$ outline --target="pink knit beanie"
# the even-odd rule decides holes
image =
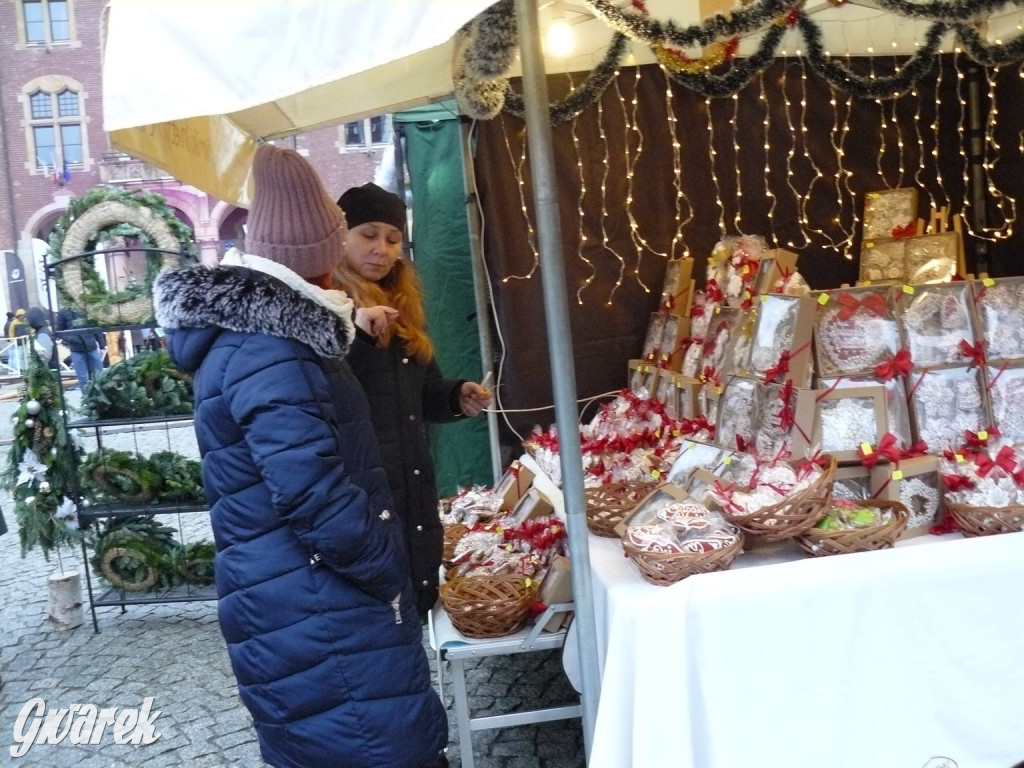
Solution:
[[[330,273],[341,260],[346,227],[342,213],[326,192],[317,174],[304,157],[292,149],[280,148],[271,144],[262,144],[256,150],[253,167],[254,193],[248,216],[245,251],[282,264],[304,278],[311,278]]]

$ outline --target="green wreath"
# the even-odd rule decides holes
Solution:
[[[102,370],[90,380],[82,400],[82,409],[90,418],[103,419],[184,415],[191,414],[193,407],[192,378],[175,368],[166,350],[141,352]]]
[[[63,301],[83,312],[92,325],[145,324],[153,321],[151,293],[154,280],[163,268],[180,265],[183,256],[192,259],[196,255],[192,230],[178,218],[163,196],[153,193],[134,193],[113,187],[97,187],[72,200],[56,224],[49,239],[50,257],[56,260],[55,281]],[[113,241],[116,236],[137,236],[147,247],[161,249],[164,253],[148,253],[145,279],[117,293],[111,293],[90,258],[79,258],[81,254],[96,250],[98,244]]]
[[[86,457],[81,472],[83,491],[96,503],[123,502],[138,504],[153,503],[203,504],[204,500],[200,463],[170,451],[157,452],[147,457],[121,450],[100,448]]]
[[[95,551],[90,561],[95,572],[121,592],[140,592],[166,588],[182,584],[197,586],[208,586],[214,584],[214,569],[215,545],[210,540],[202,540],[183,545],[176,540],[174,529],[149,516],[131,516],[119,518],[108,518],[96,541]]]

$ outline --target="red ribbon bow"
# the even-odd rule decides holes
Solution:
[[[792,427],[795,420],[795,416],[792,402],[794,387],[791,380],[787,380],[780,391],[779,396],[782,402],[782,408],[779,419],[779,426],[782,431],[788,433]]]
[[[886,433],[878,445],[865,453],[863,446],[858,447],[858,452],[861,457],[861,461],[862,465],[869,468],[875,466],[883,457],[894,463],[900,461],[903,457],[902,451],[900,450],[897,439],[892,433]]]
[[[767,382],[771,383],[776,381],[779,377],[784,376],[789,372],[789,365],[791,357],[790,351],[785,350],[781,352],[779,359],[775,365],[771,366],[765,370],[764,375]]]
[[[913,364],[909,350],[902,348],[890,359],[875,366],[874,370],[877,375],[885,381],[889,381],[899,375],[908,376],[911,372],[913,368]]]
[[[903,458],[913,458],[923,456],[929,454],[929,446],[925,441],[920,440],[902,451]]]
[[[749,452],[750,442],[743,438],[741,435],[737,434],[736,439],[737,449],[741,452]]]
[[[976,345],[973,345],[963,338],[958,345],[959,353],[970,360],[969,369],[976,366],[983,367],[987,364],[987,361],[984,349],[986,343],[982,340],[978,341]]]
[[[969,430],[965,431],[965,445],[974,448],[983,448],[987,446],[989,440],[1001,435],[997,427],[993,426],[983,430],[987,433],[984,438],[980,437],[978,433]]]
[[[908,222],[906,225],[894,227],[891,231],[891,235],[894,240],[903,240],[912,237],[916,234],[916,224],[913,222]]]
[[[1013,448],[1009,446],[1003,446],[994,459],[985,454],[980,454],[975,457],[976,473],[979,477],[985,477],[997,466],[1005,471],[1008,475],[1013,476],[1017,468],[1017,463],[1015,454]]]
[[[872,313],[877,316],[884,316],[888,308],[885,298],[879,293],[869,293],[862,299],[858,300],[855,296],[848,293],[840,293],[837,300],[841,307],[838,313],[839,320],[848,320],[861,309]]]
[[[974,488],[976,483],[969,477],[957,474],[943,474],[942,478],[946,491],[953,492]]]
[[[721,302],[723,294],[715,279],[713,278],[708,280],[705,286],[705,291],[708,301],[716,303]]]

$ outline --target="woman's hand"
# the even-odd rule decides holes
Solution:
[[[460,407],[462,412],[468,417],[475,417],[492,403],[492,396],[489,390],[486,389],[476,382],[466,382],[462,384],[460,391]]]
[[[355,314],[355,324],[366,333],[372,336],[376,336],[389,327],[398,317],[398,310],[387,306],[380,305],[364,308],[357,308]]]

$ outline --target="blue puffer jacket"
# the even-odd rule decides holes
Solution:
[[[341,356],[353,337],[350,301],[340,292],[321,291],[274,262],[234,252],[225,261],[239,266],[174,270],[162,274],[154,286],[158,322],[166,329],[169,354],[181,369],[195,373],[195,424],[217,550],[215,566],[220,622],[241,697],[253,717],[265,761],[280,768],[413,768],[435,761],[447,742],[446,714],[431,684],[405,561],[399,519],[390,512],[390,498],[378,455],[364,393]]]

